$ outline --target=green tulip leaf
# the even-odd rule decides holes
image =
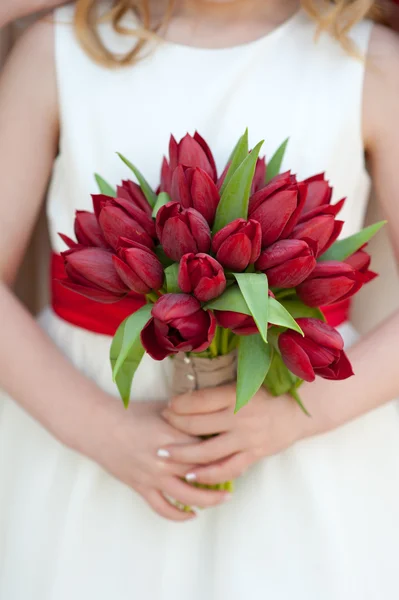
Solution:
[[[236,413],[251,400],[251,399],[258,391],[262,385],[270,367],[272,352],[270,345],[266,344],[258,333],[254,335],[240,337],[238,349],[238,366],[236,392],[236,402],[235,411]]]
[[[263,273],[236,273],[234,274],[245,301],[258,328],[260,334],[264,342],[267,342],[268,314],[269,303],[268,300],[268,283],[267,276]]]
[[[297,387],[294,387],[289,390],[289,393],[296,402],[304,414],[309,417],[311,416],[304,405],[296,388]]]
[[[262,141],[250,152],[233,174],[222,195],[216,213],[213,231],[213,235],[225,226],[238,218],[247,219],[248,211],[248,206],[252,183],[255,171],[256,164],[263,141]]]
[[[116,195],[116,191],[112,188],[112,186],[105,181],[99,174],[95,174],[94,176],[99,189],[101,193],[107,196],[114,197],[115,199]]]
[[[229,160],[230,164],[229,168],[220,190],[221,195],[222,195],[229,182],[237,169],[245,159],[248,155],[249,150],[248,147],[248,128],[239,140]]]
[[[169,194],[165,192],[161,192],[158,196],[155,205],[153,209],[152,216],[155,219],[161,207],[165,205],[171,201]]]
[[[310,307],[305,304],[297,298],[290,298],[286,300],[284,299],[280,300],[280,304],[287,310],[294,319],[301,318],[315,318],[325,322],[326,320],[322,312],[319,308],[314,307]]]
[[[168,266],[165,270],[166,285],[167,293],[181,293],[181,290],[178,285],[178,280],[179,264],[173,263],[172,265]]]
[[[279,174],[289,140],[288,137],[280,146],[267,164],[266,174],[266,178],[265,182],[268,183],[277,175]]]
[[[164,269],[168,267],[173,264],[174,261],[167,256],[164,251],[162,247],[163,246],[156,246],[155,250],[154,251],[161,263],[164,268]]]
[[[217,298],[210,301],[203,307],[206,309],[236,312],[248,315],[252,315],[240,289],[236,284],[227,288],[223,294]]]
[[[141,342],[140,335],[142,330],[147,323],[151,316],[151,305],[147,304],[131,315],[120,325],[113,339],[110,352],[110,357],[113,373],[113,379],[117,386],[126,408],[129,404],[131,387],[134,375],[138,367],[145,352]]]
[[[365,228],[359,232],[345,239],[339,240],[334,243],[323,255],[319,257],[318,261],[343,261],[346,259],[358,250],[372,238],[386,223],[386,221],[381,221],[377,223]]]
[[[303,332],[293,317],[283,305],[273,297],[269,297],[269,322],[275,325],[288,328],[298,332],[303,336]]]
[[[150,186],[148,182],[137,168],[126,158],[122,154],[118,153],[117,154],[120,158],[129,168],[133,172],[137,179],[141,188],[143,193],[151,207],[154,208],[157,201],[157,196]]]
[[[299,379],[292,373],[289,370],[284,363],[279,353],[274,349],[270,367],[263,384],[273,396],[280,396],[287,393],[298,385]]]

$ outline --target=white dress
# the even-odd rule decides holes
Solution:
[[[0,402],[0,600],[256,600],[397,600],[399,596],[399,414],[395,401],[331,433],[304,441],[277,456],[263,460],[238,482],[234,499],[227,505],[201,512],[197,520],[182,525],[163,520],[149,509],[138,495],[103,471],[97,464],[62,446],[6,396]],[[135,67],[110,71],[93,64],[77,44],[70,24],[72,7],[58,10],[55,43],[62,130],[59,156],[55,165],[48,201],[49,228],[55,252],[63,249],[57,231],[72,235],[75,209],[90,209],[90,194],[96,191],[92,173],[98,172],[113,184],[130,174],[113,152],[120,151],[135,162],[154,186],[159,179],[160,159],[166,151],[170,132],[179,137],[196,129],[210,142],[220,169],[238,136],[249,126],[252,145],[264,137],[267,156],[289,135],[290,141],[284,165],[303,178],[325,170],[336,191],[336,197],[349,196],[344,215],[347,235],[362,225],[369,185],[364,166],[361,133],[361,113],[364,64],[348,56],[327,35],[314,44],[314,25],[301,13],[259,41],[228,49],[215,50],[188,48],[167,42]],[[110,339],[75,327],[59,319],[48,309],[41,317],[41,324],[76,366],[114,395],[108,361]],[[155,363],[147,357],[139,369],[133,391],[133,399],[167,398],[167,363]],[[372,25],[365,22],[354,28],[353,37],[365,54]],[[125,45],[105,25],[103,33],[111,46]],[[355,335],[348,324],[343,329],[348,341]]]

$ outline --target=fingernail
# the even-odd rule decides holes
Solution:
[[[158,457],[165,458],[170,458],[170,452],[168,450],[164,449],[160,448],[162,449],[158,449],[157,454]]]
[[[197,478],[196,474],[194,473],[190,473],[185,476],[186,481],[191,482],[196,480]]]

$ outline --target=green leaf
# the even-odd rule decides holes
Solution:
[[[269,297],[269,322],[275,325],[286,327],[295,331],[303,335],[303,333],[301,329],[294,319],[285,307],[279,302],[275,298]]]
[[[380,221],[345,239],[339,240],[334,243],[318,260],[321,261],[343,261],[357,251],[365,244],[385,225],[387,221]]]
[[[289,312],[291,316],[295,319],[303,317],[308,318],[315,318],[324,321],[326,320],[321,310],[317,308],[313,307],[309,307],[300,300],[296,298],[292,299],[290,298],[286,300],[284,299],[280,300],[280,304]]]
[[[274,349],[270,368],[264,380],[264,385],[273,396],[280,396],[289,392],[296,387],[300,380],[293,374],[289,370],[284,363],[279,353]]]
[[[95,174],[94,176],[99,189],[102,194],[112,197],[116,198],[116,192],[112,187],[112,186],[105,181],[99,174]]]
[[[157,218],[156,217],[160,208],[172,200],[167,192],[161,192],[158,196],[155,205],[153,209],[152,216],[153,218]]]
[[[237,285],[233,285],[225,290],[223,294],[217,298],[210,301],[204,307],[205,309],[222,310],[243,313],[241,314],[251,315],[251,312],[245,300],[241,291]]]
[[[294,387],[289,390],[289,394],[292,396],[299,406],[305,415],[309,417],[311,416],[304,405],[295,387]]]
[[[280,146],[267,164],[266,177],[266,183],[270,182],[275,176],[279,174],[288,143],[289,139],[288,137]]]
[[[223,193],[217,209],[215,219],[213,231],[214,234],[224,227],[224,226],[238,218],[247,218],[248,210],[248,205],[256,164],[263,141],[262,140],[247,156],[233,174]]]
[[[173,264],[174,261],[167,256],[164,252],[163,248],[161,246],[157,246],[154,251],[161,263],[164,268],[166,268]]]
[[[272,350],[270,346],[264,342],[259,334],[248,336],[241,336],[238,349],[238,367],[236,391],[236,400],[235,413],[248,403],[261,387],[270,367]]]
[[[174,263],[165,269],[166,285],[167,293],[181,293],[181,290],[178,285],[178,280],[179,264]]]
[[[117,385],[118,389],[126,407],[129,405],[130,393],[133,377],[139,365],[144,353],[140,338],[141,331],[148,321],[151,315],[151,305],[145,305],[125,320],[118,329],[114,337],[111,347],[110,354],[110,358],[113,371],[113,379]]]
[[[121,159],[129,168],[133,172],[136,177],[143,192],[148,202],[153,209],[155,205],[157,200],[157,197],[155,193],[152,189],[147,181],[138,169],[126,158],[122,154],[118,153],[117,154]]]
[[[268,299],[268,283],[267,276],[263,273],[235,273],[234,275],[247,305],[253,317],[263,340],[267,343],[268,313],[269,304]]]
[[[238,141],[238,142],[229,160],[230,166],[228,170],[222,186],[220,192],[222,194],[233,175],[237,169],[245,159],[248,155],[249,150],[248,145],[248,128],[245,132]]]

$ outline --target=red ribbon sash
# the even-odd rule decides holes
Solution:
[[[53,253],[51,261],[51,297],[53,311],[62,319],[76,326],[98,334],[113,336],[124,319],[139,309],[145,302],[144,298],[136,294],[132,294],[113,304],[102,304],[84,297],[62,286],[58,281],[66,278],[63,260],[60,255]],[[349,299],[333,305],[323,308],[323,312],[330,326],[336,327],[348,320],[350,304]]]

